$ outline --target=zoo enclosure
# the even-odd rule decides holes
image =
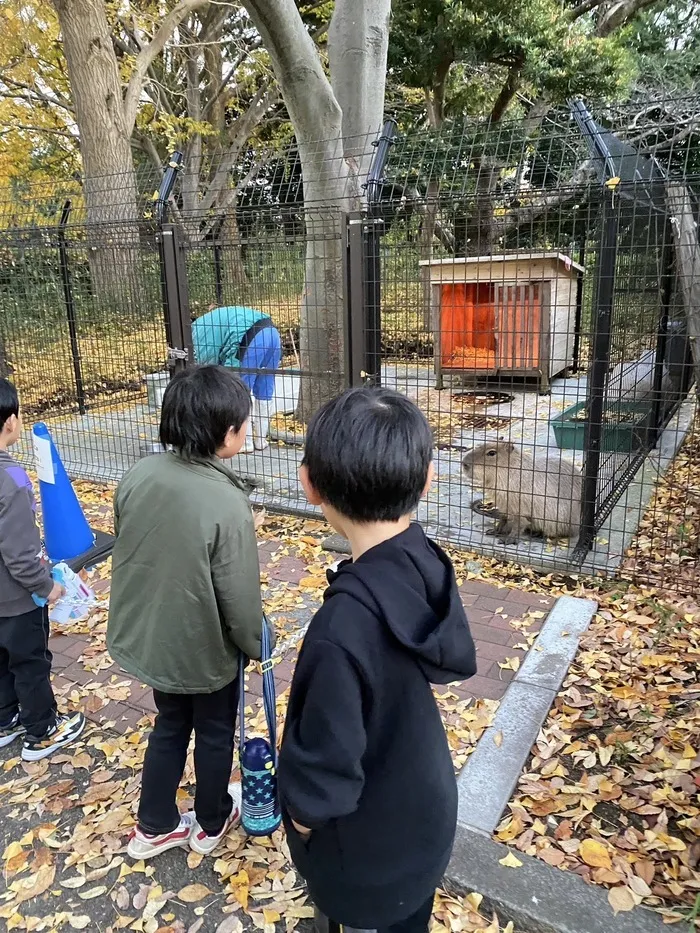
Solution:
[[[187,165],[177,177],[169,222],[144,197],[139,220],[97,227],[81,223],[79,191],[71,216],[58,191],[36,209],[62,209],[58,224],[13,226],[3,230],[2,343],[31,417],[44,417],[63,433],[73,473],[112,480],[153,445],[157,413],[145,403],[143,377],[151,377],[151,401],[157,400],[158,374],[169,362],[184,365],[190,318],[213,303],[251,304],[270,313],[282,336],[286,356],[280,376],[320,384],[321,397],[343,384],[381,381],[411,395],[423,407],[437,436],[438,490],[421,517],[437,533],[488,553],[490,547],[460,470],[462,453],[476,444],[501,437],[554,465],[574,456],[583,470],[578,548],[525,539],[517,549],[499,552],[527,562],[580,566],[596,551],[609,556],[599,534],[688,392],[692,379],[686,312],[664,184],[634,147],[607,153],[591,149],[590,138],[558,117],[532,140],[517,125],[462,127],[448,134],[382,134],[385,159],[376,159],[364,210],[345,215],[333,205],[303,204],[296,149],[279,153],[272,169],[238,193],[238,204],[217,218],[181,210]],[[294,476],[302,427],[291,417],[299,396],[285,383],[272,448],[243,465],[263,500],[280,507],[303,508]],[[301,292],[323,293],[326,282],[305,277],[304,252],[310,237],[321,262],[342,256],[342,300],[324,317],[313,307],[300,319]],[[540,255],[560,256],[571,283],[552,315],[552,282],[536,264]],[[339,370],[316,366],[307,349],[333,332],[343,335]],[[559,368],[550,366],[542,386],[544,346],[564,342]],[[455,276],[454,256],[476,261],[478,272],[469,284]],[[448,271],[436,305],[429,275],[441,261]],[[698,178],[685,173],[692,204]],[[631,520],[636,528],[646,503],[640,501]],[[152,190],[153,176],[140,180],[139,191]],[[440,348],[451,341],[451,353],[444,359]]]

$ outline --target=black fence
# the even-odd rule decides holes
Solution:
[[[19,385],[27,420],[47,420],[70,472],[91,479],[116,479],[137,459],[157,449],[158,409],[170,373],[197,358],[191,323],[219,307],[250,308],[269,316],[280,337],[281,359],[263,371],[234,362],[256,395],[256,379],[273,370],[276,388],[257,448],[240,456],[238,470],[250,481],[254,502],[311,515],[297,479],[306,419],[318,404],[347,385],[383,384],[409,395],[425,413],[435,435],[436,481],[417,515],[433,534],[479,553],[564,572],[605,573],[689,589],[697,583],[698,535],[694,514],[700,469],[694,430],[693,359],[689,334],[695,326],[693,243],[681,250],[681,230],[696,207],[697,180],[622,144],[611,154],[611,140],[579,113],[576,122],[551,122],[534,137],[518,125],[463,127],[441,134],[398,134],[389,123],[380,136],[368,177],[363,205],[299,203],[298,156],[293,148],[279,157],[274,177],[286,179],[284,187],[256,178],[220,213],[184,211],[179,192],[187,183],[184,165],[171,198],[165,181],[161,199],[143,220],[87,226],[73,222],[66,202],[57,205],[53,224],[10,227],[0,233],[0,363]],[[225,338],[211,328],[209,343],[219,340],[223,362]]]

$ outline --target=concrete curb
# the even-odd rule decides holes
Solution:
[[[606,889],[586,883],[574,873],[554,868],[535,858],[515,852],[522,866],[516,869],[501,866],[498,861],[513,850],[478,833],[459,826],[453,857],[447,872],[448,887],[461,893],[477,892],[482,895],[487,909],[496,911],[502,921],[512,921],[518,933],[640,933],[665,933],[669,928],[658,914],[641,907],[615,916],[608,902]]]
[[[595,601],[569,597],[560,597],[548,615],[536,640],[506,692],[490,728],[483,734],[458,779],[459,801],[458,821],[461,827],[490,836],[499,822],[516,785],[537,736],[578,649],[579,639],[588,627],[597,609]]]

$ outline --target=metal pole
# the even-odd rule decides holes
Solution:
[[[575,326],[574,339],[572,358],[573,366],[573,371],[578,371],[580,364],[580,353],[581,331],[582,328],[584,273],[579,271],[577,278],[576,291]],[[580,266],[585,270],[587,230],[584,228],[579,251],[578,261]]]
[[[163,298],[168,350],[168,365],[175,371],[185,368],[193,359],[192,332],[186,274],[180,230],[176,225],[166,223],[158,234],[159,250],[161,265]]]
[[[374,216],[375,208],[370,204],[368,211],[368,216],[363,225],[364,307],[365,355],[366,385],[381,386],[381,369],[382,359],[381,336],[381,240],[384,224],[383,220]]]
[[[182,152],[176,151],[172,153],[167,166],[163,174],[156,201],[156,219],[159,224],[163,224],[167,218],[167,213],[168,201],[172,193],[177,177],[178,173],[182,167],[183,157]]]
[[[212,235],[214,243],[213,250],[214,269],[215,279],[215,291],[217,306],[223,306],[223,278],[222,255],[222,249],[219,237],[224,221],[223,215],[216,223],[212,231]]]
[[[72,362],[74,374],[78,407],[79,413],[83,416],[86,412],[86,401],[79,346],[75,308],[65,237],[65,229],[72,209],[71,200],[65,200],[58,226],[58,240],[59,260],[69,332]]]
[[[345,261],[345,363],[348,387],[364,386],[367,381],[367,348],[365,338],[365,298],[363,290],[363,228],[364,222],[360,211],[344,215],[343,224],[346,240]]]
[[[618,211],[614,193],[606,190],[602,198],[602,227],[599,247],[593,308],[594,334],[593,357],[589,378],[584,446],[585,456],[580,538],[577,551],[585,553],[592,545],[596,533],[597,501],[600,461],[604,424],[606,383],[609,370],[612,312],[613,314],[618,232]]]
[[[370,165],[366,187],[367,197],[366,221],[363,226],[363,284],[365,347],[365,383],[376,386],[381,385],[381,364],[382,360],[381,341],[381,242],[384,225],[383,219],[378,216],[378,205],[381,199],[384,174],[390,148],[395,141],[397,126],[396,120],[392,118],[385,121],[381,134],[374,144],[375,152]]]
[[[655,446],[662,431],[662,422],[666,414],[667,408],[664,398],[663,382],[666,361],[670,312],[674,284],[673,267],[674,254],[673,249],[673,232],[668,219],[664,226],[664,236],[662,254],[661,309],[657,339],[656,354],[653,382],[653,402],[651,415],[649,447]]]

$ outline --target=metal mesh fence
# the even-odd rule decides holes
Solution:
[[[307,416],[348,384],[380,383],[408,395],[422,408],[435,434],[436,483],[419,507],[418,518],[433,534],[477,552],[549,570],[601,572],[687,587],[696,579],[698,462],[690,328],[697,287],[692,238],[683,255],[678,231],[695,223],[697,177],[687,172],[682,203],[670,200],[662,169],[623,147],[611,161],[558,113],[536,134],[521,124],[466,125],[441,133],[410,133],[388,141],[388,161],[380,179],[371,173],[372,140],[355,141],[367,190],[365,209],[346,213],[351,179],[343,179],[335,204],[305,201],[296,147],[250,159],[218,200],[211,193],[222,167],[199,165],[196,177],[182,173],[172,201],[167,231],[151,217],[107,225],[80,225],[82,201],[67,224],[11,226],[0,234],[0,341],[29,420],[47,419],[70,472],[88,478],[117,479],[132,462],[156,449],[159,406],[173,360],[192,348],[195,359],[234,366],[257,397],[258,446],[240,455],[236,468],[253,486],[253,502],[314,515],[297,482]],[[323,142],[316,155],[340,174],[344,154]],[[139,181],[141,213],[153,213],[152,179]],[[276,347],[255,328],[266,317],[280,340]],[[164,260],[163,237],[172,234],[172,262]]]

